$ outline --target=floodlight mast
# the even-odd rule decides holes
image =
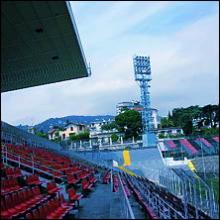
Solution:
[[[151,75],[150,57],[144,56],[134,56],[133,60],[134,68],[135,79],[139,84],[141,91],[141,104],[143,108],[142,113],[143,136],[143,147],[145,147],[155,145],[155,136],[153,132],[153,125],[152,114],[150,106],[150,91],[149,93],[150,81],[152,80]]]

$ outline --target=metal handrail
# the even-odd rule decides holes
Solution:
[[[53,177],[53,174],[43,170],[36,167],[36,165],[41,167],[46,168],[53,172],[54,171],[55,171],[61,174],[65,177],[66,175],[62,173],[62,171],[57,170],[50,167],[48,167],[44,165],[34,162],[34,166],[31,166],[21,162],[21,160],[28,161],[26,162],[30,162],[32,163],[34,161],[23,157],[20,155],[16,155],[10,152],[10,154],[8,151],[4,151],[3,147],[2,149],[2,154],[3,158],[5,158],[8,162],[8,160],[14,162],[18,163],[18,164],[26,167],[31,168],[37,171],[41,171],[39,172],[44,173],[48,175]],[[17,156],[17,160],[13,159],[8,157],[8,155],[14,156],[16,158]],[[55,178],[64,179],[61,177],[57,177]],[[7,156],[3,154],[5,153],[7,152]]]
[[[120,184],[122,188],[124,195],[127,206],[131,219],[135,219],[135,217],[132,209],[129,201],[126,193],[124,187],[119,173],[117,174],[120,182]]]

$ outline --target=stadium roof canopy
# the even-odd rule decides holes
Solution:
[[[77,29],[71,9],[70,2],[60,1],[1,1],[1,10],[1,92],[2,92],[51,83],[89,76],[90,74],[81,45]]]

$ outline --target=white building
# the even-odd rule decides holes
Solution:
[[[151,108],[152,120],[153,125],[154,129],[158,129],[158,125],[160,124],[160,117],[158,115],[158,110],[154,108]]]
[[[165,136],[172,135],[184,135],[183,129],[179,127],[169,127],[171,128],[167,128],[157,129],[157,135],[162,134]]]
[[[132,101],[130,102],[121,102],[116,105],[116,113],[117,115],[124,112],[126,108],[130,110],[135,110],[139,112],[141,115],[143,108],[139,101]],[[154,108],[151,108],[152,120],[154,130],[155,129],[159,128],[158,127],[159,122],[160,124],[160,117],[158,115],[158,110]]]
[[[130,102],[121,102],[116,105],[116,113],[117,115],[124,112],[126,108],[130,110],[135,110],[141,112],[143,108],[139,101],[134,101],[134,100]]]
[[[110,120],[105,120],[92,122],[89,126],[90,133],[94,133],[95,131],[95,133],[100,132],[102,132],[102,128],[100,128],[104,125],[106,125],[111,123],[115,120],[108,119]]]
[[[100,139],[105,142],[109,142],[109,138],[110,138],[112,134],[116,134],[120,136],[122,136],[122,134],[115,129],[110,130],[106,131],[107,130],[102,130],[102,126],[105,125],[110,124],[115,121],[110,119],[109,120],[105,120],[92,122],[89,126],[90,136],[90,138],[95,138]]]
[[[27,130],[28,134],[29,133],[35,134],[35,130],[34,126],[29,126]]]

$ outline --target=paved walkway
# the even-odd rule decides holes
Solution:
[[[89,193],[89,195],[81,200],[80,202],[80,206],[81,206],[78,213],[76,213],[75,218],[79,218],[79,219],[83,218],[88,219],[111,219],[115,218],[120,219],[124,219],[123,206],[123,202],[121,194],[122,193],[121,191],[117,192],[112,192],[110,188],[112,184],[103,184],[99,182],[93,191]]]

